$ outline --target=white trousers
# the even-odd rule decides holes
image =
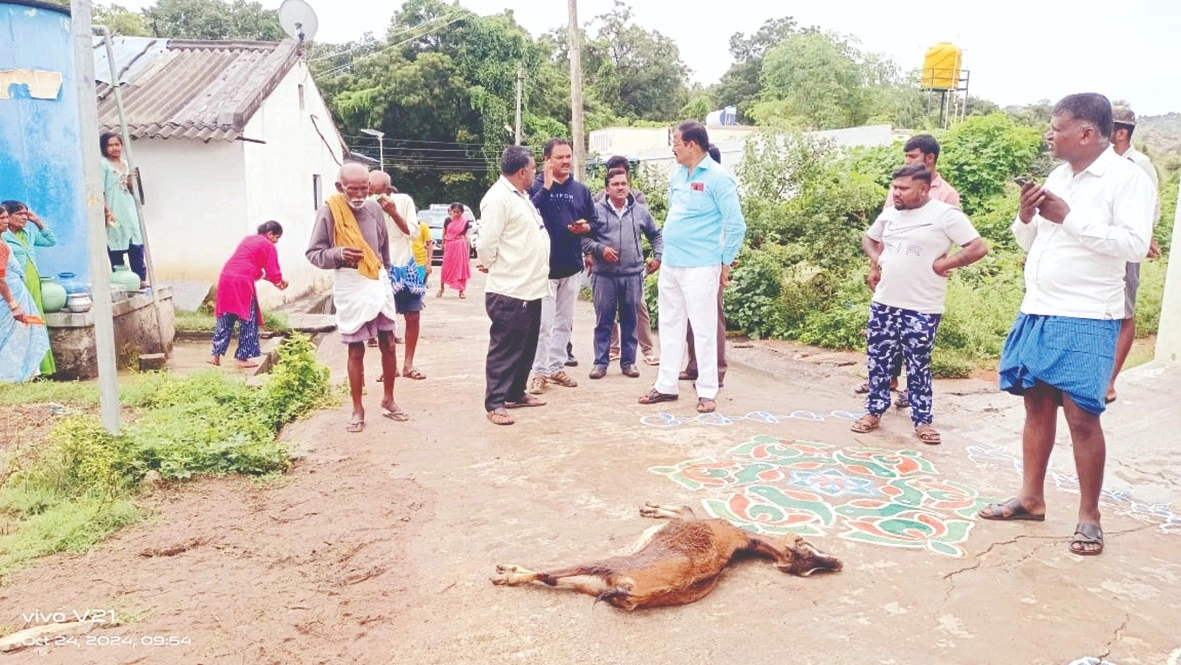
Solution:
[[[667,394],[679,394],[679,374],[684,362],[687,322],[692,324],[695,348],[711,350],[717,347],[717,302],[721,265],[707,267],[686,268],[662,266],[658,280],[659,330],[661,357],[659,372],[654,388],[659,392]],[[699,398],[715,399],[719,389],[717,353],[699,351],[696,389]]]
[[[567,346],[571,338],[575,306],[582,282],[581,273],[566,278],[550,280],[550,289],[553,295],[542,300],[541,323],[537,348],[533,365],[533,373],[548,376],[564,369],[567,358]]]

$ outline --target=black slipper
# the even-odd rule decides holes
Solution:
[[[990,504],[978,513],[979,518],[996,521],[1030,521],[1045,522],[1045,514],[1035,514],[1028,511],[1016,497],[1004,502]],[[1009,514],[1003,513],[1003,509],[1007,509]]]
[[[1073,537],[1070,542],[1070,549],[1071,553],[1081,556],[1093,556],[1101,554],[1104,549],[1104,537],[1100,525],[1080,522],[1078,523]],[[1098,549],[1090,550],[1081,548],[1082,545],[1098,545]]]

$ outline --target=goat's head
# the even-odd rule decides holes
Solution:
[[[823,553],[801,538],[797,537],[786,544],[783,558],[775,565],[780,571],[801,576],[808,576],[816,572],[839,571],[843,568],[842,562],[836,558]]]

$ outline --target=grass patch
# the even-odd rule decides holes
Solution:
[[[175,328],[178,333],[212,333],[216,324],[216,318],[211,311],[203,309],[194,312],[184,311],[176,311],[175,316]],[[264,311],[262,329],[275,333],[284,334],[291,331],[286,313],[280,312],[270,312]]]
[[[281,344],[277,366],[262,388],[248,387],[239,379],[214,371],[178,379],[166,374],[145,375],[126,393],[137,418],[117,435],[108,434],[93,415],[66,416],[51,432],[46,446],[14,453],[6,461],[7,473],[0,490],[0,577],[34,558],[51,553],[85,551],[137,517],[134,501],[142,479],[151,472],[166,480],[181,480],[204,474],[242,474],[256,477],[282,473],[290,466],[286,448],[275,439],[281,426],[327,402],[331,395],[327,369],[315,361],[312,341],[297,333]],[[57,393],[46,389],[39,395],[70,396],[84,403],[90,396],[76,386]]]
[[[98,407],[99,401],[99,390],[96,382],[58,381],[47,379],[39,379],[31,382],[20,384],[0,384],[0,406],[55,403],[78,408]],[[160,382],[168,380],[168,375],[159,373],[147,373],[125,372],[119,376],[119,392],[121,405],[131,407],[140,406],[144,401],[158,386]]]

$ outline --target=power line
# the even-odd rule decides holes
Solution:
[[[432,22],[461,14],[464,10],[456,10],[449,14],[433,18],[422,24],[409,27],[399,33],[387,35],[387,40],[394,38],[418,29]],[[379,45],[376,42],[359,45],[350,49],[315,58],[308,61],[309,64],[338,57],[361,49]]]
[[[461,17],[458,16],[450,20],[413,37],[386,47],[373,53],[363,56],[352,61],[345,65],[329,71],[325,73],[325,76],[330,76],[345,70],[360,62],[378,55],[384,52],[404,45],[433,33],[460,20]],[[441,19],[446,17],[438,17]]]

